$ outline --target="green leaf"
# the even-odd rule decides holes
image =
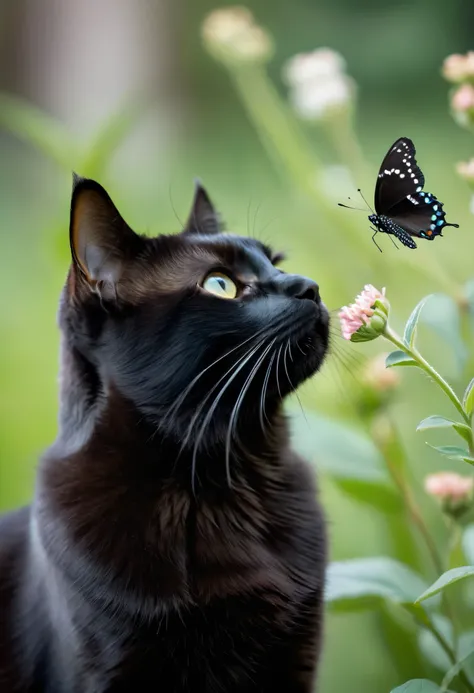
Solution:
[[[431,631],[427,628],[421,628],[418,634],[418,644],[421,651],[428,662],[437,669],[443,672],[447,671],[453,664],[445,651]],[[451,622],[446,618],[434,613],[431,617],[431,622],[437,630],[452,647],[453,645],[453,630]]]
[[[387,557],[377,557],[345,560],[330,563],[327,573],[325,599],[329,604],[346,610],[374,605],[385,599],[399,604],[413,603],[416,599],[420,587],[426,588],[426,582],[421,576],[402,563]]]
[[[462,536],[461,543],[463,552],[465,557],[469,564],[474,565],[474,524],[469,524],[464,530]]]
[[[417,304],[409,318],[406,324],[403,337],[403,341],[407,346],[412,347],[414,343],[416,335],[416,329],[420,314],[425,304],[431,297],[431,295],[425,297]]]
[[[418,603],[427,599],[437,594],[442,591],[447,587],[459,581],[470,577],[474,577],[474,566],[462,566],[449,570],[443,574],[426,590],[416,599],[414,601]]]
[[[474,377],[468,385],[464,393],[463,400],[463,408],[470,417],[473,413],[474,409]]]
[[[467,461],[469,460],[469,452],[467,449],[456,446],[450,446],[452,445],[444,446],[434,446],[428,443],[427,444],[428,446],[437,451],[441,454],[448,457],[452,459],[463,459]]]
[[[429,429],[444,428],[452,428],[462,437],[468,442],[470,442],[472,436],[471,429],[467,425],[460,422],[456,422],[441,416],[435,415],[427,418],[420,422],[416,429],[417,431]]]
[[[417,364],[415,360],[404,352],[400,350],[397,350],[390,353],[386,358],[385,364],[387,368],[397,366],[416,366]]]
[[[294,409],[289,412],[291,416],[290,420],[293,443],[298,452],[316,464],[319,472],[325,473],[342,492],[360,503],[364,503],[388,513],[400,510],[402,503],[398,492],[393,485],[384,465],[381,455],[371,440],[360,432],[349,426],[309,411],[304,417],[299,409]]]
[[[391,693],[439,693],[440,689],[438,685],[426,679],[413,679],[394,689],[392,689]]]
[[[461,635],[459,639],[457,658],[457,660],[448,670],[443,679],[440,690],[443,692],[447,690],[447,687],[462,669],[472,683],[472,670],[474,647],[473,632],[471,631]]]

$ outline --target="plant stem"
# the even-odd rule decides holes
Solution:
[[[417,349],[406,344],[387,324],[384,332],[384,336],[402,351],[413,358],[421,369],[425,371],[439,386],[449,398],[462,417],[465,422],[470,426],[471,422],[469,417],[464,410],[461,402],[452,388],[442,377],[422,356]],[[471,446],[472,444],[472,434],[471,436]]]
[[[423,625],[427,626],[449,658],[453,665],[458,664],[456,654],[451,645],[447,642],[442,634],[438,631],[429,618],[427,618],[427,622]],[[469,680],[463,669],[460,669],[458,673],[459,678],[465,687],[470,693],[474,693],[474,687]]]

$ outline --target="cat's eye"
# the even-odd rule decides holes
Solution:
[[[226,299],[232,299],[236,298],[238,291],[236,284],[229,277],[222,273],[218,272],[213,272],[207,276],[202,286],[206,291],[219,297]]]

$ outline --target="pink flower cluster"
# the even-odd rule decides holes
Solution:
[[[474,489],[474,477],[468,477],[462,476],[456,473],[448,472],[440,472],[427,476],[424,483],[425,491],[430,495],[442,501],[454,501],[456,502],[468,500]]]
[[[374,313],[374,306],[376,301],[385,299],[385,287],[381,292],[372,285],[366,284],[362,292],[356,297],[355,303],[343,307],[338,315],[341,325],[342,335],[346,340],[350,340],[352,335],[358,331],[364,324],[368,324]]]

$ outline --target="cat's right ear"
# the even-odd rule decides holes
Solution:
[[[123,274],[127,263],[133,260],[141,244],[141,239],[124,221],[105,189],[94,180],[82,178],[73,173],[73,185],[70,215],[70,243],[72,258],[75,266],[92,289],[96,290],[99,286],[109,290],[111,295],[115,295],[115,287]]]

